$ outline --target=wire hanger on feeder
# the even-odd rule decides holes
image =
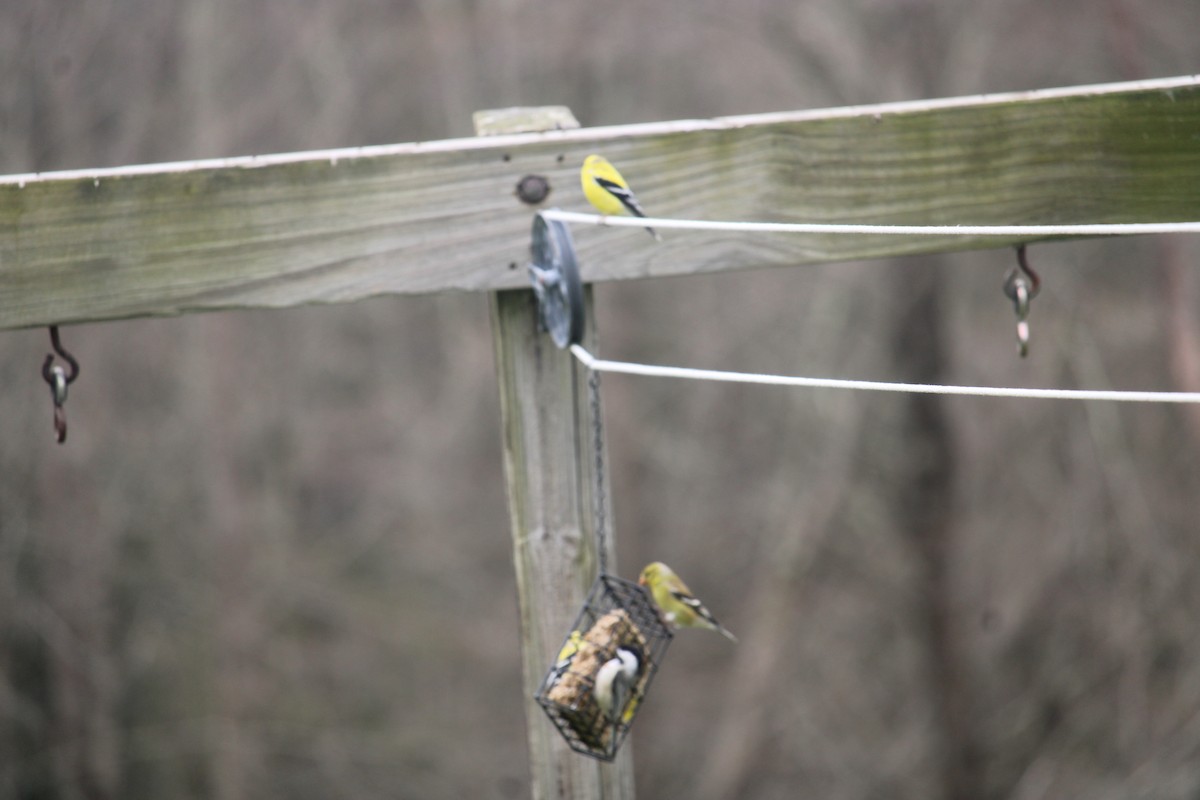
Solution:
[[[604,761],[614,760],[674,634],[659,614],[651,595],[638,584],[608,573],[607,493],[598,371],[588,370],[588,390],[593,452],[591,487],[597,577],[536,694],[536,700],[573,750]],[[585,302],[573,242],[564,222],[534,217],[529,275],[539,310],[539,324],[561,350],[581,343],[585,326]]]

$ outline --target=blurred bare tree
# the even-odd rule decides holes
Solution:
[[[64,329],[85,370],[72,391],[68,445],[52,446],[49,405],[38,372],[45,331],[7,332],[0,348],[0,798],[518,797],[527,793],[515,610],[485,299],[446,295],[270,313],[239,313]],[[643,797],[1190,798],[1200,794],[1200,524],[1200,419],[1192,409],[848,395],[614,378],[604,383],[622,572],[656,557],[672,562],[743,641],[684,634],[672,650],[632,738]],[[1192,0],[961,4],[949,0],[665,1],[592,4],[505,0],[274,4],[228,0],[0,3],[0,170],[18,172],[470,135],[474,109],[564,102],[589,126],[1096,82],[1194,72],[1200,9]],[[1160,239],[1043,245],[1031,250],[1047,281],[1034,307],[1031,358],[1015,357],[1011,310],[998,288],[1011,251],[607,285],[597,292],[604,352],[624,357],[707,366],[890,379],[1200,389],[1200,298],[1193,241]]]

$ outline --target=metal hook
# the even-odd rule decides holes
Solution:
[[[53,353],[47,354],[42,367],[42,376],[49,386],[54,406],[54,425],[57,436],[57,442],[61,444],[65,441],[67,433],[67,425],[64,406],[69,384],[75,381],[79,373],[79,362],[62,346],[57,325],[51,325],[49,329]],[[54,364],[55,354],[64,359],[70,368],[69,372],[58,364]]]
[[[1026,244],[1021,244],[1016,247],[1018,265],[1011,268],[1005,279],[1003,289],[1005,294],[1013,303],[1017,321],[1017,332],[1019,355],[1023,358],[1028,355],[1029,335],[1029,327],[1027,321],[1031,300],[1040,292],[1041,284],[1040,275],[1029,266],[1026,254]]]

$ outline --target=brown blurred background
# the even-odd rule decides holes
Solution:
[[[49,397],[37,371],[49,341],[43,329],[0,334],[0,798],[511,798],[529,794],[516,615],[486,298],[447,294],[265,313],[234,313],[64,328],[83,371],[70,396],[68,444],[52,444]],[[1200,415],[1184,407],[930,398],[707,385],[610,376],[603,381],[621,574],[632,578],[647,559],[670,561],[742,642],[698,632],[679,636],[631,737],[642,798],[1194,798],[1200,795]],[[887,0],[580,2],[457,0],[268,3],[263,0],[11,0],[0,5],[0,171],[7,173],[468,136],[475,109],[564,103],[587,125],[783,110],[1187,74],[1197,70],[1200,3],[1121,0]],[[1194,240],[1161,237],[1033,246],[1046,286],[1033,305],[1031,357],[1016,358],[1012,309],[999,290],[1011,250],[607,285],[596,291],[603,354],[695,366],[895,380],[1200,390],[1199,248]]]

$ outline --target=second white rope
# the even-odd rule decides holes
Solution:
[[[580,345],[576,344],[569,349],[582,364],[595,371],[683,379],[798,387],[990,397],[1085,400],[1133,402],[1200,403],[1200,392],[1137,391],[998,387],[923,384],[789,376],[755,373],[746,373],[654,365],[598,359]]]

